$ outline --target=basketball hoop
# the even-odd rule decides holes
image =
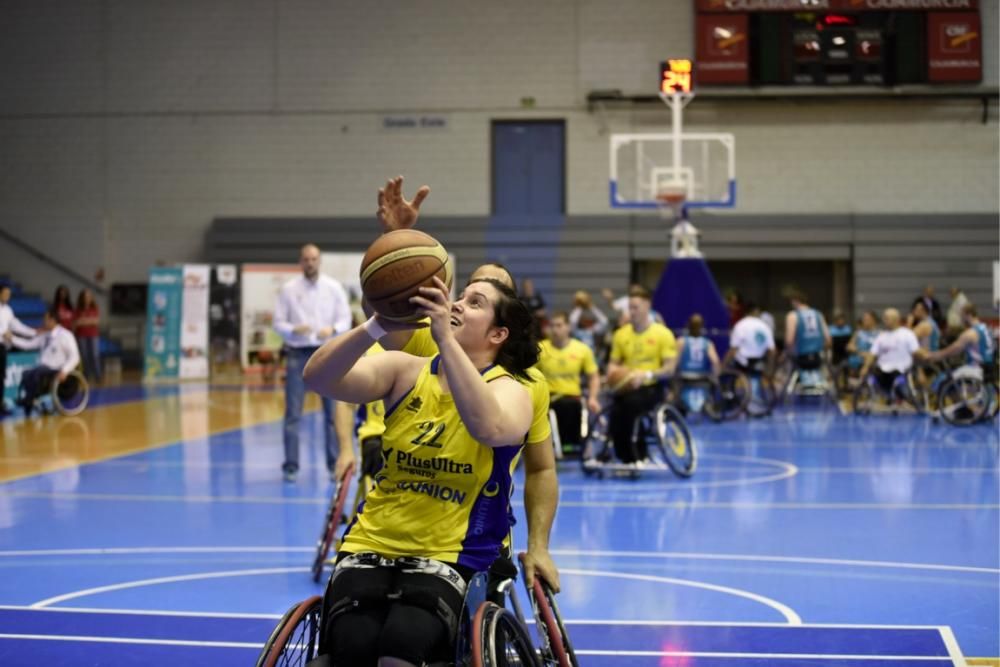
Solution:
[[[687,196],[686,187],[682,184],[665,184],[660,187],[655,196],[657,202],[663,219],[668,221],[679,220],[682,218],[683,206]]]

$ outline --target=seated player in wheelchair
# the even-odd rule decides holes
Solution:
[[[792,310],[787,314],[785,324],[785,347],[786,353],[799,375],[797,383],[807,387],[822,385],[822,369],[825,364],[823,356],[824,351],[831,348],[832,340],[823,315],[817,310],[809,306],[806,295],[799,291],[793,291],[789,297]]]
[[[650,315],[651,299],[649,292],[637,285],[629,289],[629,322],[617,330],[613,336],[607,379],[614,392],[609,428],[617,458],[623,463],[633,463],[647,458],[645,441],[633,442],[632,436],[634,421],[663,401],[663,391],[659,383],[671,375],[677,358],[676,340],[669,328],[653,321]]]
[[[26,416],[30,416],[39,397],[50,391],[53,381],[61,383],[69,378],[80,362],[80,355],[76,340],[71,332],[59,324],[56,308],[52,307],[45,312],[42,325],[33,339],[12,338],[13,345],[24,350],[41,349],[39,365],[25,371],[22,375],[17,404],[23,408]]]
[[[336,567],[328,587],[323,622],[324,651],[335,666],[408,665],[450,661],[466,588],[473,573],[488,570],[497,559],[510,528],[511,474],[533,417],[529,391],[518,381],[537,360],[538,348],[531,328],[531,315],[510,288],[494,279],[471,281],[458,301],[451,304],[443,282],[410,299],[429,320],[431,333],[441,353],[430,360],[394,351],[361,358],[366,350],[387,332],[417,327],[376,317],[327,343],[308,361],[304,374],[307,387],[325,396],[359,404],[382,399],[386,407],[380,467],[375,483],[341,542]],[[529,553],[544,541],[529,534]],[[556,497],[545,499],[553,513]],[[546,546],[535,558],[549,558]]]
[[[896,308],[888,308],[883,313],[884,330],[875,338],[869,352],[865,357],[865,362],[861,372],[862,382],[871,370],[879,391],[891,400],[897,397],[908,398],[900,387],[905,386],[906,375],[913,366],[914,358],[924,358],[925,354],[921,349],[918,341],[912,330],[902,325],[900,313]]]
[[[847,351],[849,355],[845,361],[845,374],[849,383],[851,376],[859,376],[865,361],[865,355],[870,352],[873,342],[880,333],[878,317],[874,311],[866,311],[861,318],[859,326],[855,331],[847,345]]]
[[[708,394],[702,393],[701,402],[721,400],[719,386],[720,361],[713,342],[703,333],[704,323],[702,316],[696,312],[689,319],[687,326],[687,335],[681,337],[677,343],[677,351],[678,359],[671,383],[671,389],[674,405],[684,414],[690,411],[700,411],[701,404],[691,405],[685,389],[693,386],[708,390]]]
[[[586,344],[570,337],[569,316],[564,312],[555,312],[549,320],[549,339],[541,341],[538,367],[547,381],[550,395],[550,409],[554,412],[558,430],[559,442],[562,449],[557,455],[574,454],[578,456],[581,449],[583,436],[581,427],[583,415],[583,404],[581,376],[586,376],[588,387],[586,406],[591,415],[600,412],[598,397],[600,389],[600,377],[593,352]]]
[[[931,362],[938,362],[966,353],[966,365],[981,369],[983,384],[997,384],[997,366],[996,343],[987,325],[979,319],[976,306],[968,303],[962,310],[962,323],[966,328],[955,341],[945,348],[928,354],[927,359]]]

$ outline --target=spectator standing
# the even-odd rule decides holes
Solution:
[[[947,313],[946,330],[947,335],[951,338],[957,337],[964,330],[963,315],[964,309],[970,302],[962,290],[957,287],[951,287],[950,294],[952,300]]]
[[[99,338],[99,308],[92,292],[85,288],[79,293],[74,321],[76,338],[83,358],[84,373],[87,378],[98,382],[102,380]]]
[[[913,305],[922,302],[927,309],[931,316],[939,326],[944,326],[945,323],[942,315],[942,311],[939,303],[935,298],[935,290],[933,285],[928,284],[924,289],[921,295],[914,300]]]
[[[52,305],[56,309],[59,325],[72,333],[74,326],[75,312],[72,303],[71,294],[69,288],[65,285],[59,285],[54,294]]]
[[[275,330],[281,335],[287,355],[285,395],[286,401],[283,436],[285,457],[282,468],[286,482],[295,482],[299,467],[299,428],[305,395],[305,386],[302,375],[306,363],[312,354],[327,340],[351,328],[351,311],[346,292],[339,282],[320,273],[321,252],[316,245],[308,244],[301,248],[299,262],[303,275],[287,282],[281,289],[273,320]],[[326,464],[332,479],[334,475],[339,444],[334,424],[334,401],[323,396],[322,402]]]

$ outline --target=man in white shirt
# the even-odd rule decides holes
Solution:
[[[9,286],[3,285],[0,289],[0,418],[9,414],[3,405],[3,399],[5,388],[7,357],[7,351],[13,340],[14,335],[33,337],[36,333],[34,329],[25,325],[18,320],[9,305],[11,290]]]
[[[320,273],[320,249],[309,243],[301,248],[299,263],[304,275],[288,282],[281,288],[272,324],[284,341],[287,357],[285,397],[284,432],[283,436],[285,459],[282,467],[286,481],[295,481],[299,465],[299,424],[303,407],[305,386],[301,375],[308,359],[325,341],[351,328],[351,312],[347,295],[343,287],[335,280]],[[332,399],[322,398],[326,462],[332,477],[339,448],[334,422],[335,407]]]
[[[80,363],[80,355],[75,338],[71,332],[58,324],[58,313],[55,307],[51,307],[45,314],[42,327],[34,338],[27,340],[17,338],[13,339],[14,345],[22,349],[41,349],[40,364],[24,372],[21,379],[19,404],[24,408],[25,416],[30,416],[37,397],[48,390],[53,380],[63,381]]]
[[[760,316],[761,312],[760,307],[750,302],[746,308],[747,314],[737,322],[731,333],[730,340],[730,348],[725,357],[724,365],[735,358],[737,366],[744,372],[763,374],[771,368],[775,349],[775,344],[772,330]]]
[[[914,355],[921,358],[925,355],[914,332],[909,328],[902,326],[900,314],[896,308],[888,308],[883,313],[883,322],[885,329],[875,339],[870,350],[865,356],[865,362],[861,373],[861,377],[866,377],[871,366],[875,364],[875,376],[882,390],[888,394],[891,390],[894,382],[897,377],[908,372],[913,365]]]

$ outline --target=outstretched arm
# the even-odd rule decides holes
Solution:
[[[412,201],[406,200],[402,193],[403,176],[398,176],[386,182],[385,186],[378,191],[378,201],[377,218],[384,233],[401,229],[408,229],[414,227],[417,221],[421,204],[430,192],[430,188],[425,185],[419,188]]]

